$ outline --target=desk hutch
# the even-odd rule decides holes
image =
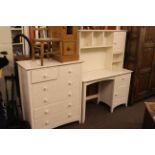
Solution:
[[[105,103],[110,106],[111,110],[112,113],[114,109],[114,108],[121,104],[125,104],[127,106],[129,87],[130,83],[131,71],[129,70],[123,69],[124,54],[126,34],[126,31],[100,30],[82,30],[80,31],[79,32],[79,38],[80,44],[79,46],[80,58],[83,62],[82,67],[82,122],[84,123],[85,119],[86,103],[86,101],[90,99],[97,98],[99,103],[101,101]],[[87,96],[86,95],[87,87],[91,84],[99,82],[98,94]]]

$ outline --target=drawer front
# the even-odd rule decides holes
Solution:
[[[38,94],[39,91],[35,91],[38,89],[36,89],[37,87],[34,89],[32,89],[32,99],[33,107],[36,108],[42,106],[48,105],[49,104],[53,104],[53,103],[68,99],[69,100],[74,100],[72,99],[79,100],[80,95],[80,91],[79,87],[69,88],[70,87],[66,88],[63,87],[63,85],[61,89],[60,89],[56,87],[49,87],[51,88],[45,87],[46,91],[43,93]],[[41,92],[41,89],[40,90]]]
[[[56,67],[52,67],[50,68],[39,69],[33,70],[31,72],[31,82],[34,83],[45,81],[50,80],[54,80],[58,78],[58,69],[60,68]]]
[[[57,109],[55,106],[55,111],[53,115],[52,114],[47,117],[46,117],[35,119],[35,128],[52,128],[68,123],[75,121],[81,120],[80,119],[80,115],[81,117],[80,110],[80,106],[78,106],[72,109],[72,110],[62,109],[61,110],[60,105]]]
[[[64,50],[63,51],[63,55],[66,56],[71,56],[75,54],[76,52],[76,43],[74,42],[64,42],[63,45]]]
[[[126,75],[122,75],[115,78],[115,87],[116,89],[121,86],[123,85],[126,86],[124,85],[128,86],[130,83],[131,74],[124,74]]]
[[[62,102],[53,103],[53,105],[50,105],[44,106],[40,108],[36,108],[34,111],[34,119],[37,120],[35,119],[47,118],[54,117],[58,117],[59,114],[65,112],[65,113],[67,112],[69,113],[75,110],[75,109],[80,111],[80,104],[76,101],[67,100]]]
[[[61,66],[60,69],[60,73],[59,74],[61,79],[62,79],[66,78],[64,77],[77,79],[81,80],[81,64],[72,64],[74,65],[69,65]]]
[[[118,105],[123,103],[127,103],[129,90],[129,85],[124,85],[122,86],[121,86],[118,88],[114,90],[113,103],[114,105]]]

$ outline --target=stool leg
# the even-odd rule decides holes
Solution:
[[[41,66],[43,66],[44,53],[44,43],[41,43],[41,52],[40,50],[41,54]]]
[[[35,60],[35,52],[34,45],[32,45],[32,60]]]
[[[48,57],[49,59],[50,57],[51,51],[50,44],[51,46],[51,42],[48,42],[48,55],[47,53]]]

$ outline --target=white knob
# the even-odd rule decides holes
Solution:
[[[43,77],[44,78],[46,79],[48,76],[47,74],[44,74]]]
[[[47,121],[46,120],[45,125],[49,125],[49,121]]]
[[[46,111],[45,109],[44,114],[47,115],[49,111],[47,109]]]
[[[69,80],[68,85],[72,85],[72,82],[70,81]]]
[[[71,107],[73,105],[70,103],[69,102],[68,107]]]
[[[47,87],[45,87],[44,86],[43,91],[47,91]]]
[[[47,103],[48,101],[48,99],[46,97],[44,100],[44,103]]]
[[[69,70],[68,73],[71,74],[72,72],[72,70]]]
[[[73,95],[72,94],[70,91],[68,94],[69,97]]]
[[[68,116],[69,119],[71,117],[71,113],[69,113]]]

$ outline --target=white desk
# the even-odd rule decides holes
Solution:
[[[128,95],[130,83],[131,72],[133,72],[129,70],[123,69],[118,71],[102,70],[95,70],[90,72],[84,73],[83,72],[82,83],[82,121],[80,122],[84,123],[85,121],[86,102],[88,99],[97,98],[98,98],[98,102],[101,101],[105,102],[107,104],[111,107],[111,112],[113,112],[114,108],[121,104],[125,104],[127,107]],[[99,82],[99,93],[88,97],[86,96],[87,86],[97,82]]]

